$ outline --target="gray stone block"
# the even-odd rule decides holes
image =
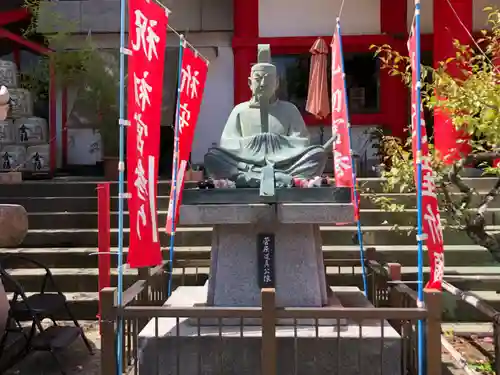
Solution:
[[[139,335],[139,371],[141,375],[174,374],[193,375],[197,374],[212,375],[261,375],[261,328],[253,326],[243,328],[227,326],[216,327],[194,326],[185,318],[160,318],[149,322]],[[354,321],[339,329],[335,326],[312,327],[308,326],[280,326],[276,327],[277,345],[277,375],[303,375],[401,375],[401,338],[387,322],[368,321],[361,327]],[[174,307],[183,307],[192,306],[199,301],[201,293],[192,293],[196,287],[180,287],[167,303]],[[335,293],[343,296],[343,300],[358,304],[350,307],[372,307],[357,288],[346,289],[334,288]]]
[[[275,216],[275,211],[272,206],[265,204],[228,204],[224,205],[182,205],[180,209],[180,225],[209,225],[232,224],[252,224]]]
[[[201,2],[202,12],[202,31],[231,31],[234,29],[233,24],[233,5],[234,1],[230,0],[211,0],[209,1],[205,0]]]
[[[190,32],[201,31],[202,27],[202,7],[201,2],[207,0],[167,0],[163,2],[172,12],[169,18],[170,25],[175,29],[179,31],[189,30]]]
[[[185,189],[183,193],[183,204],[188,205],[206,205],[236,204],[245,205],[243,204],[275,203],[305,203],[322,205],[326,203],[336,203],[351,204],[351,189],[343,187],[318,187],[314,188],[277,188],[274,196],[261,197],[259,188],[253,188],[201,189]]]
[[[282,223],[297,224],[301,223],[314,224],[350,223],[354,222],[354,210],[352,204],[326,203],[322,204],[312,203],[282,203],[277,206],[278,221]]]
[[[322,253],[318,233],[319,229],[316,225],[308,224],[292,224],[282,225],[270,222],[260,222],[253,225],[215,225],[213,230],[211,268],[207,304],[218,306],[260,306],[260,287],[258,281],[257,239],[258,233],[274,233],[275,239],[275,277],[276,299],[277,306],[284,307],[320,307],[327,304],[326,285]]]
[[[37,27],[37,31],[41,33],[53,33],[58,31],[67,32],[81,32],[82,12],[82,4],[85,2],[79,1],[59,1],[55,2],[43,1],[40,3],[39,16]]]
[[[81,27],[83,32],[90,30],[95,33],[110,32],[118,32],[120,29],[120,0],[104,0],[96,1],[90,1],[82,2],[81,21]],[[128,22],[126,22],[126,28],[128,31]],[[128,13],[128,6],[127,11]]]
[[[268,204],[264,203],[240,204],[216,204],[182,205],[180,209],[180,225],[208,225],[231,224],[251,224],[263,221],[277,221],[284,224],[321,224],[348,223],[353,222],[354,217],[354,213],[352,204],[340,203],[288,203]]]

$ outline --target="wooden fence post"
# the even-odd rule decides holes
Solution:
[[[116,368],[117,364],[116,357],[116,343],[115,339],[116,329],[115,331],[117,317],[114,311],[117,300],[117,293],[116,288],[112,288],[108,287],[101,290],[101,305],[102,309],[101,324],[101,357],[100,374],[105,375],[116,374]]]
[[[149,267],[138,268],[138,275],[137,280],[144,280],[148,281],[146,285],[142,291],[140,293],[138,297],[138,301],[142,304],[140,305],[145,305],[149,306],[150,304],[150,290],[152,289],[150,285],[149,284],[150,274]],[[151,293],[153,292],[152,290]]]
[[[391,284],[388,288],[388,306],[397,308],[401,306],[401,296],[398,291],[395,284]],[[401,265],[398,263],[390,263],[386,266],[388,266],[388,272],[390,280],[395,281],[401,281]],[[391,320],[390,323],[398,332],[401,332],[401,326],[402,324],[401,320]]]
[[[441,350],[441,325],[442,303],[442,294],[439,290],[431,289],[424,289],[424,299],[428,314],[426,322],[426,336],[425,340],[426,348],[426,358],[427,374],[438,375],[442,375]]]
[[[390,280],[397,281],[401,281],[401,264],[397,263],[389,263],[387,264],[388,270],[388,272]]]
[[[376,277],[375,272],[367,267],[365,267],[367,274],[368,287],[367,296],[368,300],[376,307],[376,300],[375,302],[376,294],[376,287],[375,289]],[[376,261],[376,248],[372,247],[369,247],[365,249],[366,256],[365,262],[367,266],[371,261]]]
[[[150,278],[150,268],[148,267],[138,268],[138,275],[137,280],[145,280],[146,283],[142,291],[138,294],[137,299],[138,305],[143,306],[150,306],[154,305],[155,295],[155,285],[150,285],[156,282],[155,278]],[[141,330],[147,325],[148,318],[137,318],[138,329]],[[125,348],[124,351],[125,354]]]
[[[276,375],[276,360],[277,362],[276,354],[276,331],[275,296],[275,288],[265,288],[261,290],[262,310],[262,348],[261,357],[262,375]]]

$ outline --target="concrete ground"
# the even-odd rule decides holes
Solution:
[[[442,369],[442,375],[466,375],[466,372],[455,364],[452,358],[449,354],[443,352],[442,357],[443,366]]]
[[[60,361],[67,375],[100,375],[99,369],[100,365],[100,339],[97,322],[82,322],[87,336],[94,348],[94,355],[90,356],[81,340],[77,340],[72,346],[59,354]],[[60,375],[59,369],[48,353],[39,352],[31,354],[20,363],[13,368],[7,371],[4,375]],[[452,357],[443,351],[443,375],[465,375],[465,372],[454,364]]]
[[[97,322],[81,322],[86,334],[94,349],[94,355],[89,355],[87,349],[81,339],[76,340],[69,348],[59,353],[58,357],[63,368],[67,375],[77,375],[81,374],[90,375],[100,375],[100,337]],[[11,369],[7,371],[4,375],[60,375],[61,373],[57,365],[50,354],[45,352],[38,352],[31,354]]]

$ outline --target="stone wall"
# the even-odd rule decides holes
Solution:
[[[74,22],[74,32],[79,33],[109,33],[120,32],[120,0],[81,0],[79,1],[60,1],[56,2],[42,1],[41,6],[41,15],[39,23],[39,31],[45,33],[61,27],[61,23],[53,17],[55,11],[63,18]],[[164,4],[172,11],[170,18],[170,25],[178,31],[198,32],[203,31],[233,31],[233,0],[163,0]]]
[[[211,61],[205,93],[193,146],[193,162],[200,163],[206,151],[214,142],[218,142],[222,128],[233,105],[233,59],[231,45],[233,25],[233,0],[163,0],[164,4],[172,11],[169,22],[172,27],[185,35],[190,42]],[[117,59],[119,55],[120,7],[120,0],[83,0],[75,1],[43,2],[38,27],[40,32],[49,33],[57,30],[73,32],[70,44],[71,48],[79,48],[90,33],[93,44],[106,53],[112,55]],[[94,145],[99,148],[101,137],[93,131],[95,127],[91,120],[82,121],[82,116],[73,116],[79,112],[85,112],[78,100],[77,88],[70,88],[68,95],[68,107],[67,112],[69,116],[68,158],[75,164],[86,164],[95,160]],[[164,76],[162,114],[161,125],[167,127],[173,126],[177,83],[178,47],[180,39],[170,31],[167,37],[167,46]]]

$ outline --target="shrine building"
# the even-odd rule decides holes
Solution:
[[[279,98],[295,103],[302,113],[314,143],[322,143],[331,135],[331,118],[318,119],[305,111],[308,88],[311,46],[319,36],[330,44],[342,0],[169,0],[164,2],[172,11],[169,24],[181,33],[203,54],[210,60],[209,73],[193,146],[192,163],[201,164],[206,151],[218,142],[227,118],[234,105],[249,99],[248,77],[251,66],[257,61],[257,44],[270,44],[273,61],[277,65],[280,78]],[[414,14],[413,0],[346,0],[341,15],[343,46],[351,123],[353,127],[353,147],[367,167],[377,163],[371,135],[377,127],[393,135],[402,136],[409,122],[409,91],[397,77],[391,77],[383,71],[369,46],[388,44],[403,54],[407,54],[406,46],[409,28]],[[455,38],[466,44],[471,44],[470,35],[476,36],[486,25],[487,15],[482,9],[489,5],[500,5],[500,0],[422,0],[422,59],[425,64],[433,64],[455,54],[452,43]],[[47,106],[52,150],[57,168],[73,165],[93,166],[102,160],[102,152],[98,152],[100,139],[98,129],[90,125],[69,120],[73,111],[77,110],[77,89],[51,86],[52,90]],[[79,0],[62,1],[51,3],[61,16],[77,22],[78,26],[74,33],[74,48],[91,33],[93,42],[105,53],[117,60],[119,53],[119,0]],[[169,31],[167,39],[161,143],[162,157],[160,169],[166,174],[170,173],[172,138],[176,89],[177,59],[179,39]],[[34,47],[37,54],[47,52],[16,37],[21,31],[8,30],[0,23],[0,60],[14,60],[22,71],[23,60],[21,51]],[[438,126],[434,132],[437,139],[446,129]],[[434,129],[432,116],[427,116],[429,132]],[[39,26],[41,32],[50,32],[42,20]],[[19,7],[20,0],[5,1]],[[14,43],[1,44],[6,38]]]
[[[385,133],[403,137],[410,120],[409,106],[410,102],[409,90],[402,84],[399,77],[392,77],[382,69],[369,46],[387,44],[407,56],[407,40],[414,14],[414,0],[347,0],[344,5],[340,20],[341,27],[350,116],[353,134],[352,139],[354,150],[368,167],[377,163],[376,150],[370,137],[373,127],[383,128]],[[256,44],[269,43],[280,74],[281,81],[280,96],[295,103],[301,111],[314,139],[327,139],[331,133],[330,119],[320,120],[304,111],[307,95],[310,54],[309,50],[318,36],[330,43],[342,0],[255,0],[251,1],[234,1],[234,35],[232,44],[234,53],[234,93],[235,103],[245,100],[250,96],[247,83],[248,68],[255,60]],[[422,59],[424,64],[431,65],[455,55],[453,40],[458,39],[464,44],[472,44],[470,35],[478,36],[478,32],[487,27],[487,14],[482,10],[488,5],[500,5],[499,0],[421,0],[421,36]],[[448,124],[435,129],[434,134],[438,142],[441,134],[449,131]],[[434,124],[433,117],[427,114],[428,132],[433,132]]]

